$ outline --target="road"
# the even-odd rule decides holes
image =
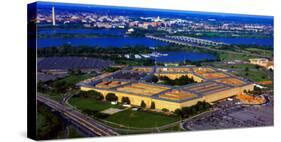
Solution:
[[[95,120],[92,118],[81,113],[80,112],[73,109],[60,103],[50,99],[50,98],[37,94],[37,101],[41,102],[50,107],[56,111],[60,112],[62,115],[64,117],[72,122],[73,124],[86,131],[86,133],[90,135],[91,136],[114,136],[119,135],[119,134],[108,127]]]

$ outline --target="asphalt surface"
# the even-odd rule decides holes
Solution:
[[[273,99],[267,96],[269,100],[266,104],[260,105],[241,105],[235,103],[239,102],[235,100],[231,101],[222,101],[214,105],[215,111],[214,111],[200,115],[199,116],[192,119],[190,119],[182,123],[182,128],[186,130],[203,130],[218,129],[237,128],[254,127],[269,126],[273,126]]]

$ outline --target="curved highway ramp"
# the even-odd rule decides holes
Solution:
[[[56,111],[60,112],[64,117],[83,130],[88,134],[91,136],[114,136],[119,135],[118,133],[114,131],[110,128],[104,125],[90,117],[85,115],[80,112],[53,100],[50,99],[50,98],[37,94],[37,101],[43,103]]]

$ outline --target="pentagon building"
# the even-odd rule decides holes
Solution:
[[[123,97],[128,97],[132,105],[140,106],[142,101],[144,101],[147,108],[150,108],[152,102],[154,102],[156,110],[165,108],[171,111],[173,111],[179,108],[190,106],[195,104],[199,101],[205,101],[211,103],[216,102],[216,101],[244,93],[244,90],[253,90],[254,84],[244,79],[234,75],[226,71],[221,71],[217,69],[209,67],[197,67],[193,66],[173,67],[152,67],[129,67],[112,73],[106,74],[85,80],[77,84],[82,91],[95,90],[101,93],[105,96],[109,93],[115,93],[120,103]],[[161,76],[165,76],[171,79],[175,79],[184,75],[194,79],[196,83],[180,86],[171,86],[155,83],[151,83],[151,79],[153,75],[160,77]]]

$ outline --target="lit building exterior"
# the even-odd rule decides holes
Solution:
[[[254,84],[227,72],[223,72],[210,67],[128,67],[128,68],[112,73],[103,77],[92,78],[79,83],[80,89],[84,91],[95,90],[101,93],[105,96],[109,93],[114,93],[118,98],[118,102],[121,102],[122,97],[128,97],[131,105],[140,106],[142,101],[144,101],[147,108],[151,107],[153,101],[156,109],[166,109],[173,111],[179,108],[186,107],[196,104],[199,101],[205,101],[211,103],[215,102],[219,100],[245,93],[243,91],[253,90]],[[148,81],[153,75],[158,76],[166,76],[171,79],[175,79],[185,75],[191,78],[193,78],[196,83],[180,86],[170,86],[157,83],[149,83]]]

